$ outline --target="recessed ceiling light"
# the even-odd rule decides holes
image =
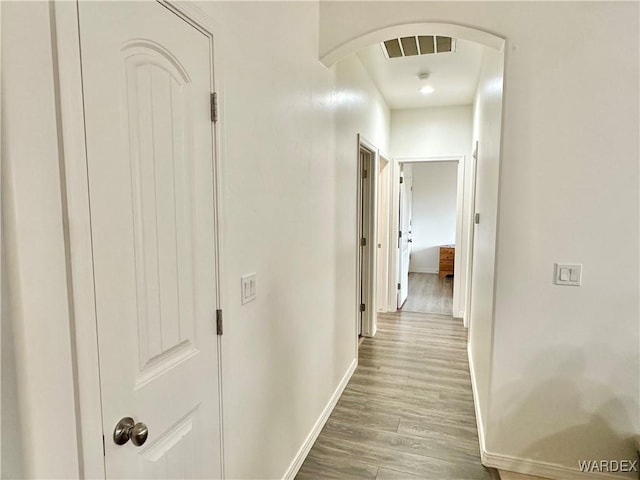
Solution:
[[[433,87],[428,85],[426,85],[419,89],[419,91],[423,94],[430,94],[434,92],[435,91]]]

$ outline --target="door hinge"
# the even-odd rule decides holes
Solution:
[[[210,101],[211,105],[210,104],[211,112],[211,121],[215,123],[218,121],[218,111],[217,96],[217,92],[213,92],[210,97]]]
[[[366,179],[368,175],[367,170],[363,170],[362,177],[364,179]]]
[[[364,238],[364,237],[360,239],[360,246],[365,247],[367,243],[366,238]]]
[[[403,177],[400,177],[399,183],[401,183],[402,185],[403,181]]]
[[[402,238],[402,231],[399,231],[399,233],[398,238]]]
[[[365,312],[366,307],[364,303],[361,303],[360,306],[360,312]]]
[[[216,331],[217,335],[222,335],[223,333],[223,318],[222,311],[223,310],[220,309],[216,310]]]
[[[103,452],[103,456],[106,456],[106,449],[105,438],[103,434],[102,436]]]
[[[397,285],[397,290],[400,290],[401,289],[401,285],[399,282]]]
[[[480,215],[479,213],[475,213],[474,219],[474,223],[477,224],[481,223],[480,222]]]

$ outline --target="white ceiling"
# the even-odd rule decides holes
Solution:
[[[476,43],[458,39],[455,53],[431,54],[387,59],[380,44],[374,44],[362,50],[357,54],[384,98],[390,109],[422,108],[427,107],[472,104],[480,70],[483,46]],[[428,95],[421,94],[418,89],[426,83],[430,85],[436,90]],[[419,72],[428,72],[432,75],[426,82],[417,78]]]

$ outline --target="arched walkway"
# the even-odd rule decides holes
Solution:
[[[502,50],[506,41],[499,36],[477,29],[454,24],[442,23],[422,22],[397,25],[383,28],[360,36],[343,43],[329,52],[320,59],[325,66],[330,67],[341,60],[372,44],[380,43],[391,38],[396,38],[406,36],[429,35],[441,35],[475,42],[497,50]]]

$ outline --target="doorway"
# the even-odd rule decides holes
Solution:
[[[63,134],[80,140],[87,152],[70,149],[65,159],[69,214],[78,223],[69,233],[76,327],[83,476],[115,478],[222,478],[222,457],[219,342],[214,322],[219,308],[216,137],[209,101],[213,87],[212,36],[202,23],[171,3],[146,2],[134,4],[82,3],[56,9],[56,23],[79,26],[79,30],[60,28],[66,46],[58,53],[75,68],[65,81],[78,86],[77,90],[63,89],[62,109],[79,122],[70,122]]]
[[[83,72],[96,305],[105,445],[105,461],[107,478],[149,476],[163,479],[171,476],[216,478],[220,475],[218,363],[218,340],[210,325],[216,311],[216,297],[205,293],[216,290],[215,213],[213,175],[213,136],[208,109],[189,108],[200,98],[209,96],[211,81],[209,38],[159,2],[114,5],[86,3],[79,4]],[[120,74],[126,75],[127,103],[120,103]]]
[[[359,134],[358,139],[358,163],[357,236],[358,253],[357,258],[357,311],[356,318],[357,338],[365,336],[371,336],[375,335],[376,291],[376,248],[377,210],[377,201],[378,190],[377,186],[378,176],[378,149]]]
[[[464,176],[464,158],[458,159],[434,159],[399,163],[400,169],[398,204],[399,225],[398,258],[398,309],[404,311],[453,315],[454,294],[459,295],[459,272],[464,268],[459,253],[463,230],[462,219]]]

